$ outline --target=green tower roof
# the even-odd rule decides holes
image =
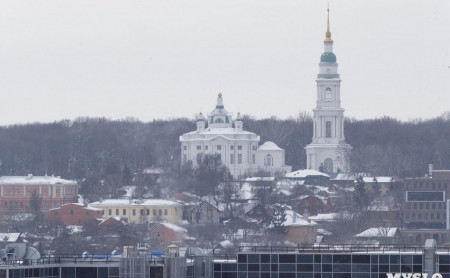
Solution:
[[[323,63],[336,63],[336,55],[332,52],[324,52],[321,56],[320,62]]]

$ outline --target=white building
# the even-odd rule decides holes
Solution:
[[[344,110],[341,106],[340,99],[340,84],[341,80],[337,70],[336,56],[333,52],[333,39],[332,41],[329,25],[329,13],[328,16],[326,38],[324,41],[324,52],[321,57],[319,67],[320,71],[316,80],[317,86],[317,98],[316,107],[313,111],[314,128],[313,133],[312,143],[306,146],[307,162],[307,169],[320,170],[329,174],[349,171],[349,155],[351,150],[351,146],[345,143],[344,130]]]
[[[285,164],[285,151],[272,142],[266,142],[259,147],[260,137],[254,133],[243,130],[243,121],[238,113],[233,125],[232,114],[226,111],[223,104],[222,94],[219,93],[215,109],[208,116],[207,121],[200,112],[197,118],[197,130],[184,134],[180,136],[181,150],[181,159],[183,164],[192,161],[195,167],[203,159],[205,155],[218,155],[224,165],[228,167],[234,178],[238,178],[247,175],[251,175],[261,170],[269,172],[273,174],[279,173],[283,174],[291,171],[291,167]]]

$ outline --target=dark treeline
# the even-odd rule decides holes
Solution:
[[[180,156],[179,135],[195,129],[195,121],[186,119],[160,120],[145,123],[132,119],[117,121],[100,118],[80,118],[74,121],[63,121],[45,124],[41,123],[0,127],[0,175],[25,175],[31,173],[35,175],[55,175],[78,180],[93,178],[97,180],[113,178],[126,167],[135,172],[151,166],[156,166],[168,169],[178,169]],[[450,169],[450,120],[447,116],[424,121],[401,122],[391,118],[383,118],[371,120],[347,120],[345,130],[347,142],[353,146],[352,157],[352,172],[368,172],[378,175],[391,175],[401,177],[422,175],[426,172],[428,163],[433,163],[436,169]],[[251,117],[244,117],[244,129],[259,134],[262,142],[272,141],[286,150],[286,164],[292,165],[294,169],[306,168],[306,158],[304,147],[312,140],[312,118],[307,114],[300,114],[296,117],[284,120],[273,117],[269,119],[255,119]]]

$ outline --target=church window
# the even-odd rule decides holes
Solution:
[[[330,88],[326,88],[325,95],[325,100],[328,101],[332,101],[332,95],[331,90]]]
[[[219,118],[215,120],[215,123],[224,123],[224,120],[220,118]]]
[[[197,150],[201,150],[201,146],[199,144],[197,147]]]
[[[242,164],[242,154],[238,154],[238,164]]]
[[[264,158],[264,166],[273,166],[273,159],[271,155],[270,154],[266,154],[268,155]]]
[[[256,164],[255,163],[256,158],[255,160],[255,154],[252,154],[252,164]]]
[[[328,121],[326,123],[326,137],[329,138],[331,137],[331,123],[332,122]]]
[[[238,148],[238,150],[242,150],[242,145],[239,145]]]
[[[219,152],[222,148],[221,147],[221,145],[217,145],[217,149]]]
[[[230,150],[234,150],[234,146],[232,144],[230,147]]]
[[[116,215],[119,215],[119,209],[116,209]]]
[[[332,159],[328,158],[326,160],[325,158],[323,165],[324,165],[323,169],[324,167],[324,172],[327,173],[332,173],[333,171],[333,163]]]
[[[230,154],[230,164],[234,164],[234,154]]]
[[[256,150],[257,148],[256,144],[255,146],[254,144],[252,147],[252,150]]]
[[[187,146],[183,146],[183,149],[186,150],[187,150]]]

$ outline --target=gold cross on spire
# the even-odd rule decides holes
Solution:
[[[327,13],[328,13],[327,18],[327,26],[326,39],[323,41],[326,43],[331,43],[334,41],[331,38],[330,26],[329,19],[329,8],[328,6]]]

